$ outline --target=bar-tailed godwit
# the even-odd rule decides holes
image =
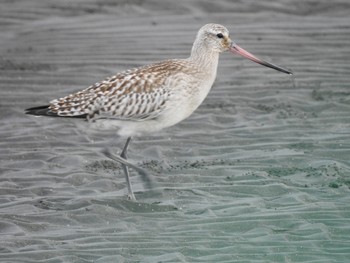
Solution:
[[[128,167],[135,169],[149,182],[149,175],[142,169],[136,166],[127,160],[127,150],[132,136],[136,136],[148,133],[153,133],[164,128],[174,125],[190,116],[204,100],[209,92],[216,77],[219,55],[226,50],[242,56],[262,65],[292,75],[290,71],[263,60],[246,51],[233,42],[230,37],[229,32],[224,26],[217,24],[207,24],[200,29],[194,42],[190,57],[185,59],[172,59],[129,70],[117,74],[80,91],[59,99],[52,100],[48,105],[26,109],[26,114],[62,117],[81,117],[100,126],[104,129],[115,129],[116,134],[128,138],[120,156],[116,156],[108,151],[104,151],[108,157],[121,163],[126,177],[129,198],[135,200],[130,181]]]

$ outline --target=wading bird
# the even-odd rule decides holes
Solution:
[[[154,132],[176,124],[188,117],[194,112],[207,96],[215,80],[218,66],[219,54],[225,51],[229,51],[242,56],[262,65],[292,75],[290,71],[258,58],[240,47],[230,38],[229,32],[224,26],[217,24],[207,24],[200,29],[193,44],[190,57],[185,59],[171,59],[122,72],[117,74],[80,91],[59,99],[52,100],[48,105],[26,109],[26,114],[73,118],[71,117],[79,117],[94,123],[104,129],[114,129],[118,135],[128,138],[120,156],[115,156],[108,149],[104,152],[108,157],[121,163],[126,177],[129,198],[135,200],[130,181],[128,167],[133,168],[141,174],[146,182],[151,183],[149,175],[143,170],[127,160],[127,152],[131,137]]]

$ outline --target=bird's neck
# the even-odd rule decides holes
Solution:
[[[216,75],[219,57],[219,52],[214,51],[210,49],[204,45],[196,41],[193,45],[191,53],[191,55],[188,59],[199,66],[198,67],[202,69],[208,73],[208,74],[212,74]]]

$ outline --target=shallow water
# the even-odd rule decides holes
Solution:
[[[1,32],[0,43],[0,108],[1,167],[0,182],[0,262],[326,262],[348,262],[350,254],[350,101],[349,70],[350,48],[349,1],[305,1],[294,5],[287,1],[263,1],[232,4],[228,1],[116,1],[33,1],[2,2],[0,21]],[[191,117],[178,125],[151,136],[137,138],[131,143],[130,158],[152,173],[157,183],[153,191],[145,189],[139,175],[132,173],[132,181],[139,204],[127,200],[125,181],[119,166],[102,155],[101,151],[112,139],[117,153],[125,142],[107,132],[89,134],[73,121],[25,116],[23,110],[80,89],[124,69],[172,57],[187,57],[199,26],[216,21],[227,26],[236,42],[256,55],[293,70],[295,75],[291,77],[229,54],[222,54],[216,82],[207,99]]]

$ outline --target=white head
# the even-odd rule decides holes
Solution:
[[[238,54],[255,62],[265,66],[291,75],[293,73],[290,71],[263,60],[257,57],[240,47],[231,40],[229,32],[225,27],[219,24],[214,24],[210,23],[203,26],[198,32],[197,37],[193,45],[192,51],[192,55],[199,56],[197,55],[205,56],[211,53],[215,53],[217,54],[226,51],[230,51],[233,53]]]
[[[229,32],[224,26],[217,24],[207,24],[204,26],[199,30],[197,35],[196,42],[198,42],[205,46],[205,48],[206,48],[212,51],[221,53],[222,52],[229,50],[230,47],[232,43],[232,41],[229,36]]]

